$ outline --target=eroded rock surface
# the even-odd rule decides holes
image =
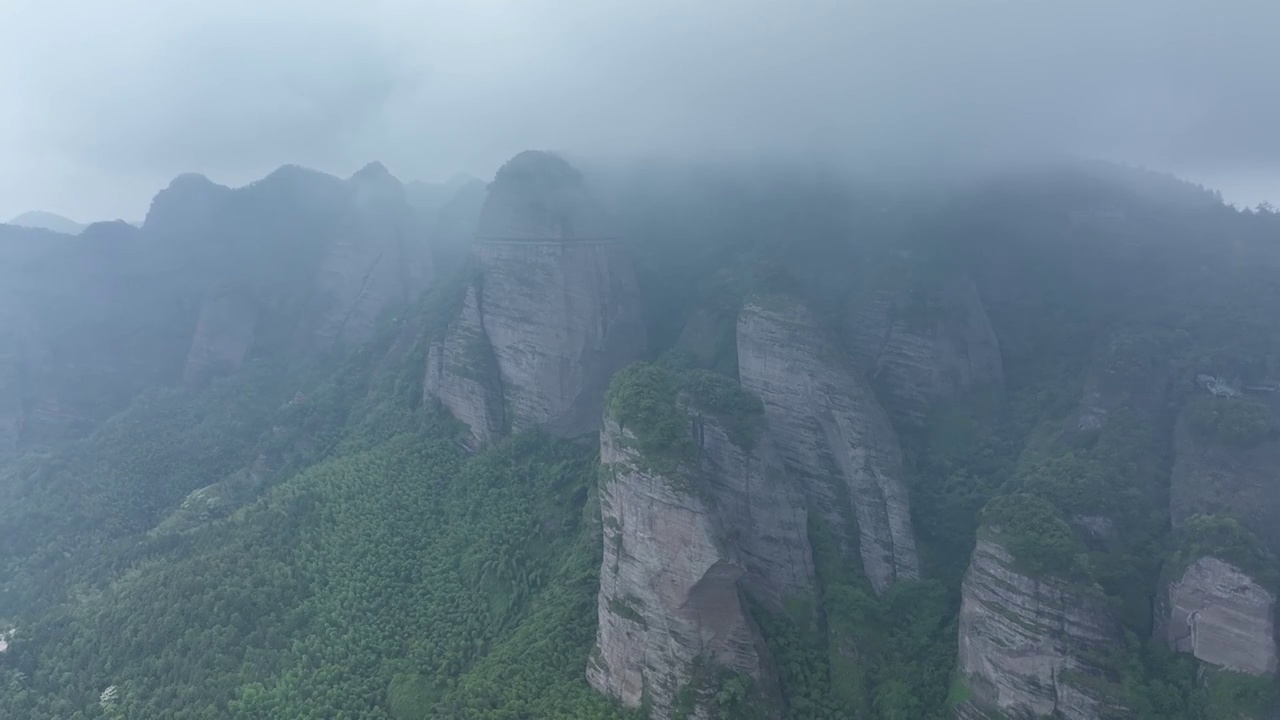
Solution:
[[[769,605],[780,608],[782,599],[809,594],[813,568],[807,537],[803,496],[789,482],[768,440],[762,437],[749,450],[734,444],[718,420],[691,410],[690,432],[699,449],[697,462],[672,473],[659,473],[651,468],[634,448],[634,435],[607,417],[601,436],[601,460],[605,468],[600,497],[604,537],[597,646],[587,669],[588,681],[599,691],[617,697],[625,707],[638,707],[647,698],[655,720],[680,717],[709,718],[709,701],[723,672],[749,675],[763,703],[776,700],[777,687],[765,646],[747,610],[742,593],[747,591]]]
[[[1275,595],[1238,567],[1214,557],[1203,557],[1192,563],[1179,578],[1168,586],[1169,615],[1165,628],[1166,639],[1172,649],[1188,653],[1205,662],[1220,667],[1256,675],[1274,674],[1277,668],[1277,653],[1275,633]]]
[[[925,290],[913,291],[872,286],[854,295],[848,307],[851,351],[858,369],[873,381],[889,413],[904,426],[922,427],[935,404],[951,399],[974,387],[999,387],[1003,382],[1003,368],[998,340],[974,284],[968,276],[959,274],[942,278]]]
[[[850,369],[826,337],[826,333],[807,307],[781,296],[749,300],[740,313],[737,331],[739,370],[743,386],[764,400],[767,426],[789,468],[801,479],[815,507],[821,508],[826,522],[848,551],[860,553],[865,573],[878,593],[898,578],[918,578],[919,564],[906,487],[903,482],[901,451],[892,424],[863,377]]]
[[[199,384],[211,378],[231,373],[240,368],[253,344],[258,312],[249,289],[231,287],[211,295],[202,305],[184,370],[184,383]]]
[[[429,397],[436,397],[451,414],[471,428],[471,438],[476,446],[489,442],[499,435],[505,427],[504,408],[500,376],[496,371],[491,342],[484,328],[484,318],[479,305],[479,292],[474,285],[468,285],[462,306],[445,337],[432,343],[429,347],[424,392]]]
[[[488,428],[507,424],[513,432],[536,427],[560,436],[575,436],[597,429],[608,381],[616,371],[645,355],[647,346],[638,289],[629,256],[613,240],[585,190],[581,176],[561,159],[545,153],[526,152],[515,157],[497,173],[484,207],[472,253],[481,276],[477,292],[479,319],[463,317],[448,330],[459,337],[444,341],[438,366],[446,372],[480,373],[471,360],[450,352],[474,338],[476,324],[484,328],[499,375],[491,381],[502,388],[505,415],[501,420],[491,415],[479,426],[471,423],[473,439],[479,441],[492,434]],[[434,381],[441,389],[466,383],[441,378]]]
[[[379,312],[409,299],[425,287],[433,270],[426,232],[411,209],[402,185],[379,163],[372,163],[346,180],[295,167],[283,167],[258,183],[232,190],[193,176],[180,177],[156,198],[143,229],[153,238],[193,246],[183,261],[194,287],[204,292],[183,378],[193,384],[234,371],[250,356],[288,353],[298,357],[340,346],[349,348],[370,338]]]
[[[1109,706],[1091,682],[1104,672],[1091,657],[1114,647],[1123,637],[1119,623],[1095,592],[1061,580],[1036,578],[1019,571],[1010,553],[993,538],[979,539],[963,583],[959,630],[959,671],[969,696],[955,711],[962,720],[1049,717],[1067,720],[1099,720]]]

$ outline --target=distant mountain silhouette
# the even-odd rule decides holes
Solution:
[[[44,229],[56,232],[72,235],[78,235],[86,226],[62,216],[52,213],[37,211],[30,211],[22,214],[12,219],[9,224],[32,228]]]

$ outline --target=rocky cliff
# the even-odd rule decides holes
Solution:
[[[1175,528],[1196,540],[1174,563],[1184,569],[1179,576],[1165,578],[1161,591],[1157,631],[1173,649],[1190,654],[1211,665],[1259,675],[1275,674],[1277,651],[1274,587],[1263,580],[1276,574],[1275,554],[1280,550],[1280,530],[1275,519],[1280,511],[1280,488],[1275,481],[1275,469],[1280,463],[1280,442],[1270,435],[1269,394],[1261,400],[1223,391],[1222,396],[1200,396],[1189,402],[1179,415],[1174,434],[1174,459],[1171,477],[1171,517]]]
[[[156,198],[143,229],[150,236],[193,246],[182,263],[191,281],[204,294],[183,377],[191,384],[235,370],[252,354],[290,353],[300,356],[338,346],[355,346],[371,336],[377,316],[386,307],[406,301],[424,287],[432,271],[428,242],[400,183],[379,163],[371,163],[346,181],[299,168],[284,167],[258,183],[234,190],[217,186],[197,176],[182,176]]]
[[[0,356],[4,356],[10,386],[5,392],[23,408],[19,423],[21,444],[41,443],[78,435],[121,408],[143,388],[172,381],[180,370],[182,335],[190,332],[189,308],[178,294],[170,293],[166,276],[152,271],[140,231],[124,222],[92,224],[76,238],[45,233],[19,238],[17,247],[8,247],[0,277]]]
[[[1276,596],[1245,571],[1216,557],[1206,556],[1194,561],[1167,589],[1167,613],[1163,625],[1165,638],[1172,649],[1188,653],[1213,666],[1259,675],[1273,674],[1277,668],[1275,613]]]
[[[653,719],[718,717],[729,708],[716,708],[715,690],[730,676],[750,677],[754,703],[776,702],[777,688],[765,646],[743,600],[744,591],[777,608],[783,599],[808,595],[813,571],[802,495],[790,484],[768,438],[757,438],[744,448],[715,416],[682,406],[691,456],[677,467],[658,469],[638,448],[637,435],[608,416],[601,434],[602,476],[600,494],[604,547],[598,604],[598,641],[586,674],[592,686],[633,708],[649,702]],[[777,712],[755,708],[760,717],[778,717]]]
[[[1000,544],[998,534],[988,534],[978,541],[962,586],[962,604],[959,619],[959,652],[958,669],[967,697],[956,709],[957,717],[967,720],[1003,718],[1060,718],[1064,720],[1098,720],[1109,707],[1105,697],[1096,689],[1106,673],[1095,657],[1115,647],[1123,636],[1119,623],[1096,591],[1063,580],[1035,577],[1020,570],[1012,554]]]
[[[191,385],[200,384],[211,378],[233,372],[241,366],[252,347],[257,323],[257,310],[250,290],[235,285],[212,291],[202,304],[184,370],[184,382]]]
[[[888,277],[871,278],[851,294],[847,309],[850,350],[858,369],[872,381],[891,416],[903,426],[918,427],[924,425],[930,409],[940,402],[957,397],[971,388],[997,388],[1003,383],[1003,369],[998,340],[973,281],[965,274],[949,273],[924,286],[893,284]]]
[[[582,176],[558,157],[537,151],[519,154],[500,169],[490,188],[481,216],[472,255],[481,277],[476,290],[478,317],[462,317],[449,328],[449,337],[435,342],[436,367],[448,372],[477,373],[473,360],[455,351],[472,346],[480,326],[496,361],[497,377],[490,380],[502,388],[505,417],[487,415],[484,421],[471,422],[473,440],[482,441],[491,431],[484,429],[508,425],[515,431],[537,427],[562,436],[577,436],[598,427],[604,394],[613,373],[648,352],[635,277],[628,255],[614,241],[605,221],[586,191]],[[456,414],[476,417],[474,401],[458,400],[449,388],[467,383],[435,376],[428,389]]]
[[[500,435],[507,427],[501,381],[491,343],[484,326],[484,316],[480,307],[480,292],[475,284],[468,284],[461,308],[453,320],[445,337],[429,346],[424,391],[426,398],[436,397],[450,413],[469,427],[472,444],[478,446],[489,442]]]
[[[374,162],[360,170],[347,181],[349,204],[343,211],[341,229],[325,254],[317,279],[324,310],[316,332],[321,345],[340,343],[356,345],[370,337],[378,314],[386,307],[404,302],[422,290],[434,272],[426,226],[420,223],[408,201],[404,187],[382,164]]]
[[[809,310],[789,298],[771,296],[749,300],[740,313],[737,329],[738,361],[742,385],[763,399],[768,428],[789,468],[802,480],[813,507],[821,508],[825,521],[849,552],[859,552],[865,573],[878,593],[896,579],[919,577],[919,565],[907,491],[903,482],[901,451],[890,420],[864,379],[851,369],[827,339],[826,332]]]

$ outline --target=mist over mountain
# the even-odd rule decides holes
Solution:
[[[31,211],[20,214],[8,222],[12,225],[45,230],[71,235],[77,235],[86,227],[70,219],[51,213]]]
[[[393,720],[1280,720],[1280,213],[1275,34],[1280,9],[1254,0],[1038,3],[718,0],[605,6],[486,3],[61,0],[0,10],[0,96],[0,235],[0,719],[63,720],[330,718]]]
[[[1274,718],[1277,708],[1275,408],[1280,214],[1231,208],[1212,190],[1125,166],[1076,160],[909,181],[828,164],[589,160],[533,151],[515,155],[489,183],[463,176],[444,184],[402,183],[376,162],[345,179],[290,165],[237,189],[181,174],[153,199],[144,224],[95,223],[76,236],[0,224],[0,617],[5,621],[0,706],[8,717],[190,717],[975,718]]]
[[[1049,156],[1082,155],[1155,168],[1213,184],[1248,206],[1277,197],[1280,144],[1272,130],[1280,116],[1269,68],[1278,60],[1270,31],[1280,20],[1280,9],[1266,0],[1149,0],[1024,3],[924,0],[818,0],[799,7],[773,0],[668,0],[608,9],[499,0],[481,5],[390,0],[361,4],[292,0],[155,3],[127,0],[104,6],[79,0],[15,4],[4,19],[14,31],[0,50],[0,63],[15,70],[0,80],[8,111],[0,119],[0,218],[39,207],[77,218],[140,217],[152,195],[180,172],[198,171],[228,185],[246,184],[283,164],[297,163],[345,176],[377,157],[403,178],[441,181],[463,171],[489,178],[505,160],[530,147],[598,157],[842,159],[852,166],[875,165],[880,175],[912,168],[922,175],[938,164],[991,164]]]

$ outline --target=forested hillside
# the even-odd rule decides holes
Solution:
[[[76,237],[0,225],[0,718],[330,718],[915,720],[995,718],[1261,720],[1280,718],[1276,620],[1280,503],[1280,215],[1229,208],[1212,191],[1130,168],[1077,163],[914,184],[790,167],[574,166],[546,153],[521,153],[490,184],[402,185],[376,163],[346,180],[289,167],[239,190],[185,175],[158,196],[143,227],[93,225]]]

